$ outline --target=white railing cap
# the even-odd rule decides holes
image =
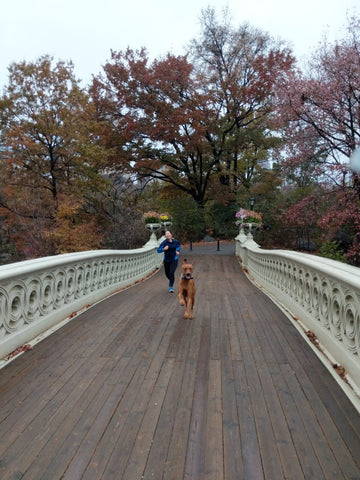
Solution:
[[[39,269],[50,269],[64,265],[80,261],[92,260],[103,257],[114,255],[126,255],[130,256],[134,255],[138,255],[143,252],[147,252],[155,248],[148,245],[137,249],[121,250],[108,250],[104,249],[79,252],[55,255],[17,262],[11,264],[0,266],[0,282],[3,280],[9,280],[11,277],[22,276]]]
[[[249,251],[254,250],[258,256],[272,256],[282,258],[286,258],[299,265],[303,265],[312,268],[317,271],[322,273],[327,276],[338,280],[340,276],[345,284],[346,283],[356,288],[359,288],[360,268],[334,260],[305,253],[285,250],[270,250],[254,249],[250,246],[245,246]]]

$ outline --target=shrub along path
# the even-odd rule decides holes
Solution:
[[[197,284],[197,293],[194,320],[185,320],[175,293],[169,295],[163,269],[152,277],[95,305],[9,364],[0,371],[0,476],[1,480],[100,480],[183,479],[204,480],[360,479],[360,416],[329,373],[285,315],[259,290],[248,281],[234,255],[198,252],[196,248],[190,252],[185,249],[183,255],[196,260],[194,276]]]

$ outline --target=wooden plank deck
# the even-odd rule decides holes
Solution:
[[[235,257],[220,254],[198,255],[195,248],[187,257],[196,260],[195,271],[197,294],[194,320],[185,320],[175,294],[169,294],[162,269],[153,277],[94,306],[3,368],[0,373],[0,480],[143,480],[179,480],[183,479],[202,480],[360,479],[360,416],[329,373],[288,319],[274,304],[246,279]]]

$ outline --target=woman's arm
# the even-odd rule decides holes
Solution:
[[[162,249],[164,249],[164,245],[166,241],[165,239],[159,246],[157,250],[157,253],[161,253],[165,250]]]

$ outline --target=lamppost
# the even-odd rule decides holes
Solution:
[[[249,200],[250,208],[251,211],[253,211],[255,202],[255,198],[251,197]]]

